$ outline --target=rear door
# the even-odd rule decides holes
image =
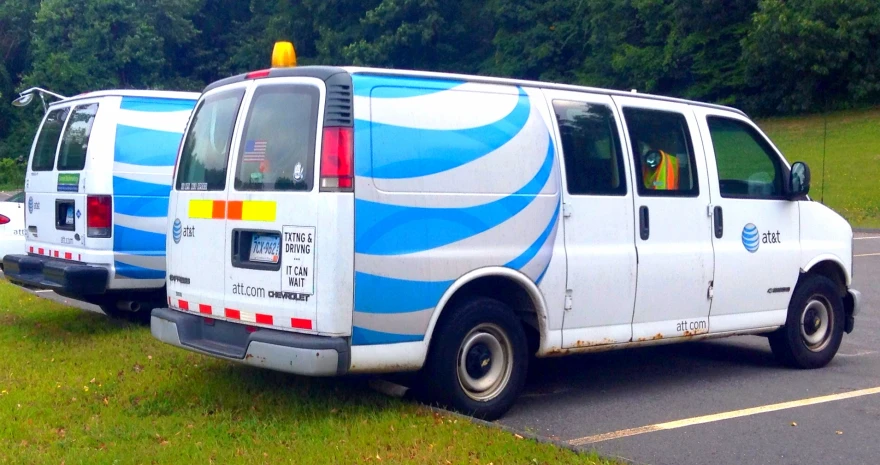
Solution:
[[[84,170],[89,154],[89,144],[93,130],[97,125],[99,104],[95,102],[77,102],[74,106],[52,109],[45,118],[35,143],[26,178],[27,209],[26,224],[30,243],[27,251],[37,254],[70,259],[69,248],[82,247],[85,241],[85,213]]]
[[[331,194],[319,194],[315,169],[321,147],[317,143],[323,111],[324,83],[313,78],[274,78],[254,81],[251,95],[248,99],[244,122],[237,138],[228,198],[224,256],[228,258],[224,282],[225,302],[225,317],[232,320],[302,330],[316,330],[317,296],[316,270],[319,233],[333,235],[339,231],[318,231],[319,213],[335,216],[336,210],[332,205],[322,205],[320,201],[336,198]]]
[[[229,155],[232,149],[234,128],[246,93],[246,82],[215,89],[204,95],[197,105],[188,125],[180,154],[169,204],[169,224],[171,231],[166,237],[167,277],[169,304],[175,308],[220,316],[224,315],[224,268],[228,255],[224,252],[226,245],[225,226]]]

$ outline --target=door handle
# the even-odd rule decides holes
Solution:
[[[714,222],[714,233],[716,238],[721,238],[723,235],[723,214],[721,206],[715,206],[713,214]]]
[[[649,211],[647,206],[641,206],[639,210],[640,236],[642,240],[647,240],[650,234],[649,217]]]

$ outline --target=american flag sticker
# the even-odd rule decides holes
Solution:
[[[266,157],[267,141],[263,140],[246,140],[242,161],[245,163],[258,163],[264,161]]]

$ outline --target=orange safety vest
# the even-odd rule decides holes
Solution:
[[[679,166],[677,158],[660,150],[661,160],[657,167],[653,168],[648,167],[644,162],[642,166],[643,181],[647,189],[664,190],[677,190],[679,186],[678,172]]]

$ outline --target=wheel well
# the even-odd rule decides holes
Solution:
[[[512,309],[522,324],[529,345],[528,349],[530,354],[536,353],[540,345],[540,334],[536,304],[527,290],[513,279],[501,276],[484,276],[469,282],[458,289],[444,306],[436,327],[450,314],[446,309],[452,309],[464,302],[475,297],[486,297],[498,300],[505,304]]]
[[[828,278],[835,283],[841,296],[845,296],[847,291],[846,278],[845,272],[839,264],[829,260],[825,260],[814,265],[807,273],[824,276]]]

